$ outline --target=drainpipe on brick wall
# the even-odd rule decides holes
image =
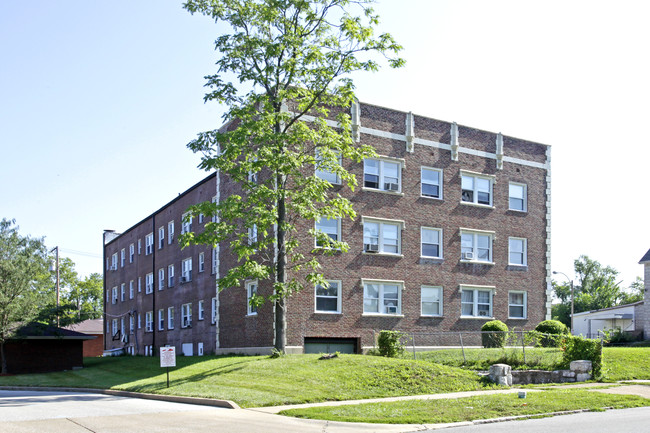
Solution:
[[[107,294],[106,289],[106,271],[107,273],[106,264],[106,252],[105,248],[106,242],[106,230],[103,231],[102,238],[103,255],[102,258],[102,268],[104,268],[103,274],[103,293],[102,297],[103,311],[103,322],[104,326],[102,340],[103,338],[103,350],[106,350],[107,340],[106,335],[106,331],[108,328],[106,309],[106,298]]]
[[[152,214],[152,231],[153,235],[152,250],[152,272],[153,276],[152,297],[152,351],[151,355],[152,357],[155,350],[155,345],[157,324],[156,297],[156,282],[157,274],[155,264],[156,247],[156,243],[155,214]]]

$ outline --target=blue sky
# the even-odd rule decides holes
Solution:
[[[643,273],[638,260],[650,247],[647,177],[650,155],[646,130],[650,97],[650,61],[646,51],[650,30],[645,21],[650,9],[646,2],[560,1],[379,0],[376,9],[382,17],[382,30],[390,31],[405,48],[406,68],[354,76],[358,95],[362,101],[553,145],[552,268],[571,274],[573,259],[584,253],[619,270],[626,284]],[[167,0],[94,2],[81,0],[13,2],[0,0],[0,186],[0,217],[15,218],[24,233],[46,237],[47,246],[57,246],[77,263],[80,273],[101,272],[102,229],[125,230],[207,175],[196,168],[199,158],[184,147],[199,132],[220,126],[221,107],[203,103],[203,76],[214,72],[216,57],[212,42],[223,30],[205,17],[192,16],[181,8],[181,2]]]

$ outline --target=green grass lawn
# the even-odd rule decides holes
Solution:
[[[485,389],[493,387],[473,372],[428,362],[357,355],[345,355],[329,360],[318,360],[318,355],[288,355],[277,359],[259,356],[233,356],[177,357],[177,367],[170,370],[170,389],[166,388],[165,370],[159,367],[159,358],[146,357],[85,358],[85,368],[81,370],[41,374],[30,374],[0,377],[0,385],[19,385],[115,389],[151,393],[224,399],[235,401],[243,407],[265,406],[334,400],[358,399]]]
[[[386,403],[373,403],[354,405],[285,410],[280,414],[297,417],[335,421],[374,423],[411,424],[446,423],[522,415],[536,415],[561,411],[582,409],[601,410],[606,407],[623,408],[649,406],[650,400],[638,396],[606,394],[581,390],[551,390],[539,392],[529,392],[526,399],[519,399],[516,394],[489,395],[458,399],[430,400],[414,400]]]
[[[639,379],[650,379],[650,347],[605,347],[603,350],[603,380],[608,381],[613,381]]]
[[[423,352],[416,352],[416,358],[440,364],[474,370],[488,370],[492,364],[505,363],[516,369],[535,369],[552,370],[556,369],[562,359],[563,352],[556,348],[526,348],[525,357],[521,348],[507,348],[479,349],[465,349],[465,360],[461,349],[445,349]],[[412,353],[404,353],[404,357],[413,357]]]

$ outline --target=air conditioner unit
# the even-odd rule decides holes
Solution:
[[[110,268],[110,270],[117,270],[117,265],[112,265]]]
[[[463,253],[462,254],[462,259],[465,260],[473,260],[474,258],[473,252],[465,252]]]
[[[187,275],[189,276],[182,276],[181,279],[181,283],[186,283],[191,281],[191,275]]]
[[[183,327],[187,328],[191,328],[192,324],[191,320],[185,319],[183,321]]]
[[[385,189],[389,191],[392,191],[397,192],[399,189],[399,185],[396,183],[386,183],[385,185]]]
[[[397,306],[386,306],[386,312],[389,314],[397,314]]]
[[[365,252],[374,253],[378,252],[378,244],[364,244],[364,250]]]

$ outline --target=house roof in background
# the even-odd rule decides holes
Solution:
[[[641,259],[639,262],[639,264],[650,263],[650,248]]]
[[[103,334],[103,319],[89,319],[82,322],[64,327],[64,329],[86,334]]]

